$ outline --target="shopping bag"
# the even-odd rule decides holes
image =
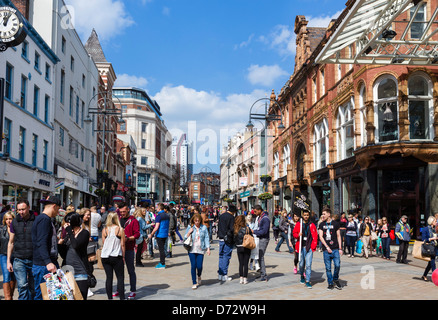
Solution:
[[[421,241],[416,240],[414,243],[412,254],[414,258],[425,261],[431,261],[431,259],[430,257],[426,257],[422,255],[422,246],[423,242]]]
[[[101,254],[102,250],[100,247],[96,252],[97,259],[97,263],[96,268],[100,269],[104,269],[103,268],[101,257]]]
[[[356,253],[361,254],[362,252],[363,243],[362,240],[359,239],[357,242],[356,247]]]
[[[65,275],[69,283],[73,290],[74,301],[75,300],[83,300],[83,297],[74,277],[74,276],[72,272],[65,272]]]
[[[65,273],[61,269],[57,269],[56,273],[51,273],[47,274],[43,277],[45,281],[40,286],[44,300],[74,300],[73,288],[67,280]]]

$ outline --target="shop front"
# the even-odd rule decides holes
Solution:
[[[332,193],[331,188],[330,173],[328,168],[324,168],[317,171],[310,173],[311,184],[310,188],[311,210],[313,212],[319,217],[321,214],[324,207],[331,207],[332,203],[331,197]]]

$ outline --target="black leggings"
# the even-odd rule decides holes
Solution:
[[[76,280],[76,282],[81,293],[83,298],[83,300],[87,300],[88,292],[89,287],[88,280]]]
[[[243,247],[237,247],[237,252],[239,264],[239,276],[247,278],[248,276],[248,266],[251,254],[251,250]]]
[[[114,257],[102,258],[102,264],[105,271],[106,277],[106,284],[105,286],[108,299],[111,300],[113,299],[112,295],[113,277],[113,271],[116,275],[117,279],[117,290],[119,294],[120,300],[125,300],[124,283],[124,262],[122,256]]]

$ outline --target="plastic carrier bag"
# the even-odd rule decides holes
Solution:
[[[55,273],[50,273],[44,276],[45,282],[47,289],[47,296],[48,300],[75,300],[72,287],[68,281],[66,276],[64,272],[59,268]]]

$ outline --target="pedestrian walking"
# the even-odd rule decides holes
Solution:
[[[153,230],[148,236],[151,241],[154,235],[155,236],[159,251],[160,256],[160,260],[159,264],[154,268],[159,269],[165,269],[166,266],[165,263],[166,254],[165,249],[166,242],[169,236],[169,225],[170,219],[169,215],[165,211],[165,206],[162,202],[158,205],[159,211],[155,219],[155,225]]]
[[[259,218],[259,227],[257,230],[253,230],[253,234],[259,238],[259,253],[260,273],[260,277],[259,281],[264,281],[264,282],[268,281],[266,270],[266,266],[264,256],[269,243],[270,235],[270,220],[268,214],[268,212],[264,211],[260,205],[254,207],[255,213]]]
[[[190,261],[191,267],[192,289],[197,289],[201,285],[204,256],[205,254],[210,255],[210,244],[208,230],[206,226],[202,222],[202,216],[199,214],[194,214],[192,218],[190,224],[187,229],[184,238],[192,237],[192,246],[188,254]]]
[[[369,256],[369,248],[368,248],[370,245],[370,251],[372,247],[371,242],[371,233],[373,229],[371,223],[370,218],[368,215],[364,220],[360,227],[359,232],[359,236],[362,241],[363,245],[364,252],[363,255],[367,260]],[[372,255],[372,250],[371,253]]]
[[[8,245],[10,237],[10,227],[12,222],[15,218],[15,214],[11,211],[7,211],[3,216],[2,224],[0,228],[0,266],[2,271],[3,279],[3,288],[5,300],[13,300],[14,291],[16,282],[15,278],[14,273],[9,271],[7,267],[11,260],[8,260]],[[13,257],[10,258],[13,259]]]
[[[88,260],[87,248],[90,238],[90,232],[84,228],[81,222],[81,217],[77,213],[71,215],[68,221],[65,225],[66,234],[69,239],[68,244],[68,248],[66,256],[66,264],[73,267],[74,271],[74,278],[78,286],[84,300],[87,300],[89,285],[88,277],[92,274]]]
[[[390,235],[390,227],[389,225],[386,217],[382,217],[382,224],[377,230],[378,236],[380,237],[382,246],[382,257],[385,259],[389,260],[390,258],[390,244],[391,240]]]
[[[139,227],[140,235],[138,239],[136,239],[136,267],[144,267],[144,266],[141,260],[143,252],[147,249],[147,239],[148,241],[147,233],[151,226],[146,220],[146,210],[147,209],[138,207],[134,212],[134,216],[137,220],[139,224]]]
[[[340,224],[340,229],[341,237],[343,252],[346,252],[346,227],[348,222],[345,212],[342,212],[340,218],[339,222]]]
[[[422,228],[422,241],[428,243],[432,244],[435,248],[435,254],[429,257],[432,259],[428,262],[428,263],[424,271],[422,278],[424,281],[428,281],[427,276],[429,272],[430,271],[434,272],[436,268],[436,263],[435,259],[438,254],[438,235],[436,232],[437,221],[435,217],[430,215],[427,221],[428,225],[429,226]]]
[[[278,210],[275,210],[272,219],[272,227],[274,239],[276,244],[277,244],[279,240],[280,230],[279,226],[280,222],[281,216]]]
[[[42,300],[42,295],[40,287],[41,283],[45,282],[44,275],[56,272],[59,267],[58,261],[57,238],[57,234],[52,221],[58,214],[61,204],[60,200],[55,196],[50,196],[40,202],[44,205],[43,212],[35,218],[32,228],[33,258],[32,275],[33,273],[35,295],[34,300]]]
[[[341,290],[342,288],[339,280],[340,266],[340,257],[342,253],[340,230],[339,231],[340,226],[338,222],[332,219],[331,214],[331,210],[328,208],[324,208],[322,212],[323,221],[320,224],[318,232],[319,234],[319,238],[323,246],[323,254],[324,262],[326,269],[327,280],[328,284],[328,290],[332,290],[334,288]],[[334,265],[334,271],[332,274],[332,261]]]
[[[125,262],[129,276],[130,282],[130,292],[127,299],[135,299],[136,295],[136,286],[137,278],[135,268],[135,249],[136,241],[140,236],[140,229],[138,220],[134,216],[130,215],[130,210],[126,203],[121,202],[119,205],[120,223],[124,230],[125,238]]]
[[[110,301],[114,297],[118,297],[122,300],[125,300],[124,277],[125,238],[124,231],[120,224],[120,221],[117,213],[114,211],[108,213],[107,219],[105,222],[105,227],[102,231],[102,247],[101,258],[106,277],[105,286],[107,296]],[[112,288],[113,284],[113,278],[114,272],[117,278],[117,291],[113,294]]]
[[[356,241],[357,241],[357,225],[356,221],[354,221],[353,215],[349,213],[348,217],[348,221],[346,227],[346,233],[345,238],[346,244],[346,248],[348,251],[349,257],[354,257]]]
[[[293,253],[293,247],[290,246],[288,239],[289,225],[288,218],[288,214],[286,210],[281,211],[281,216],[280,221],[278,226],[280,230],[280,240],[279,240],[275,249],[276,252],[280,252],[280,248],[284,241],[286,243],[288,247],[289,253]]]
[[[234,241],[236,248],[238,258],[239,266],[239,270],[240,284],[247,284],[248,282],[247,277],[248,279],[248,269],[249,261],[251,254],[251,249],[243,247],[243,241],[246,234],[252,235],[251,229],[247,225],[245,215],[240,215],[235,218],[234,227]]]
[[[34,290],[34,280],[32,271],[33,261],[32,227],[35,220],[36,216],[30,212],[29,202],[25,199],[19,199],[17,203],[17,215],[10,225],[10,229],[7,256],[7,267],[9,272],[14,274],[18,291],[18,300],[33,300],[35,295]]]
[[[289,223],[288,241],[290,247],[294,248],[296,244],[296,239],[293,234],[294,229],[297,223],[300,219],[300,215],[296,214],[298,213],[292,213],[292,218]],[[299,256],[299,252],[295,250],[294,251],[294,274],[298,273]],[[309,214],[309,221],[313,223],[312,219],[311,218]],[[315,237],[317,242],[318,242],[318,237]]]
[[[233,237],[235,214],[237,213],[237,209],[234,205],[230,205],[227,211],[219,216],[218,228],[219,248],[218,276],[218,279],[222,281],[229,281],[233,279],[228,276],[228,269],[231,257],[234,244],[234,235]]]
[[[404,214],[400,219],[395,228],[395,235],[396,235],[398,239],[400,244],[399,247],[399,251],[397,255],[397,258],[396,263],[400,263],[407,264],[407,257],[409,245],[409,242],[411,238],[411,235],[412,231],[408,223],[408,217]]]
[[[99,230],[101,226],[102,222],[102,217],[97,211],[95,206],[94,206],[90,208],[90,236],[93,242],[99,243],[98,242],[99,238]]]
[[[304,211],[302,215],[302,220],[296,222],[293,231],[293,237],[297,240],[295,246],[295,252],[300,255],[299,264],[299,272],[301,276],[300,282],[304,284],[307,288],[311,289],[312,287],[310,282],[311,278],[311,269],[313,257],[313,252],[316,250],[318,242],[318,233],[315,225],[310,219],[310,214],[308,211]]]

